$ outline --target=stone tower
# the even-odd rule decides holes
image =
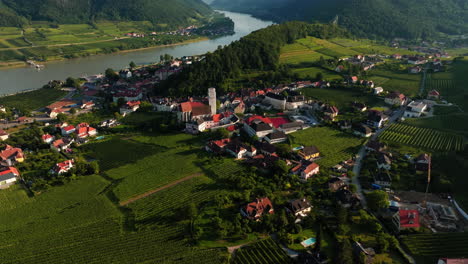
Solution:
[[[208,91],[208,96],[209,104],[212,116],[213,114],[214,116],[217,112],[217,106],[216,101],[217,103],[216,93],[216,89],[214,88],[209,88]]]

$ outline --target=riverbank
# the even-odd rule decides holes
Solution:
[[[76,59],[90,57],[106,55],[115,54],[121,54],[139,51],[155,49],[166,48],[195,43],[211,40],[207,37],[198,37],[198,38],[186,40],[181,42],[171,44],[161,45],[131,49],[120,50],[115,52],[107,53],[101,50],[101,52],[98,51],[94,54],[90,54],[86,56],[81,56],[77,58],[69,58],[59,57],[48,60],[44,62],[40,62],[40,64],[47,66],[47,64]],[[0,62],[0,69],[10,69],[19,68],[30,67],[26,62],[17,60],[17,61]]]

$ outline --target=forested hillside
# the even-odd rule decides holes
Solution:
[[[302,22],[290,22],[282,24],[270,26],[270,27],[257,31],[231,44],[212,53],[208,53],[204,60],[196,63],[190,67],[185,69],[181,74],[175,75],[163,84],[160,93],[168,92],[172,95],[185,95],[204,94],[206,91],[206,87],[217,87],[221,93],[236,89],[229,84],[229,80],[238,77],[247,70],[257,70],[268,71],[272,74],[277,74],[286,69],[281,69],[279,61],[281,49],[283,45],[294,43],[295,40],[309,36],[326,39],[336,37],[349,37],[349,33],[343,29],[334,25],[318,24],[310,24]]]
[[[272,19],[276,21],[301,20],[311,22],[316,21],[325,22],[334,21],[338,16],[338,23],[357,35],[369,37],[379,37],[392,38],[396,37],[411,38],[430,38],[441,32],[449,34],[459,34],[468,32],[468,0],[462,0],[334,0],[276,0],[272,1],[266,0],[216,0],[212,3],[212,7],[236,11],[247,12],[263,18]]]
[[[16,26],[24,24],[30,21],[49,21],[61,24],[87,23],[102,19],[111,20],[126,20],[141,21],[146,20],[158,24],[183,25],[197,21],[212,13],[212,9],[201,0],[133,0],[131,1],[119,0],[13,0],[0,0],[0,26]]]

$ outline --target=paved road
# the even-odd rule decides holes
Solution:
[[[352,182],[357,188],[357,194],[361,200],[362,206],[367,209],[367,202],[364,195],[361,184],[359,180],[360,172],[362,168],[362,163],[367,153],[364,144],[359,151],[357,155],[356,161],[353,170],[354,175],[356,175],[352,178]],[[404,111],[406,106],[403,106],[395,113],[390,117],[388,123],[382,128],[376,131],[370,140],[376,140],[380,134],[386,130],[389,126],[403,116]]]
[[[427,76],[427,69],[428,71],[427,67],[425,67],[423,73],[423,75],[421,83],[419,92],[419,96],[423,96],[425,91]]]

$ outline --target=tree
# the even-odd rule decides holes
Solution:
[[[67,119],[68,118],[67,115],[66,115],[63,113],[59,113],[56,118],[59,122],[65,122]]]
[[[133,69],[137,67],[137,65],[132,61],[129,63],[130,69]]]
[[[352,193],[356,193],[357,190],[357,186],[355,184],[351,184],[350,183],[349,188]]]
[[[69,114],[75,115],[77,111],[75,108],[71,108],[69,112],[71,113]]]
[[[106,69],[105,74],[106,78],[111,81],[117,81],[119,78],[118,74],[113,70],[113,69],[110,68]]]
[[[100,170],[99,163],[96,161],[92,161],[94,162],[89,163],[88,169],[88,173],[91,175],[92,174],[99,174]]]
[[[279,160],[274,163],[275,171],[276,172],[277,172],[284,175],[285,174],[289,171],[289,168],[284,160]]]
[[[79,88],[80,86],[80,81],[77,79],[70,77],[69,76],[66,80],[65,85],[66,87]]]
[[[374,211],[379,211],[379,210],[388,208],[389,204],[389,199],[387,193],[383,191],[379,190],[375,191],[374,191],[367,194],[367,200],[369,208]]]
[[[314,78],[318,81],[322,81],[323,79],[323,74],[320,72],[319,71],[316,75],[316,78]]]
[[[344,239],[344,240],[340,245],[340,249],[338,255],[338,259],[339,259],[338,263],[345,264],[352,264],[354,263],[353,258],[353,253],[351,244],[349,240],[350,239]]]

